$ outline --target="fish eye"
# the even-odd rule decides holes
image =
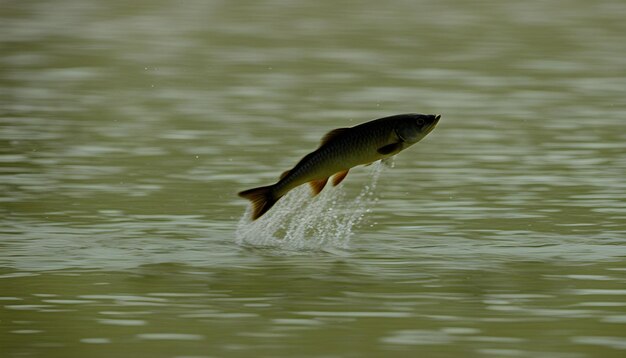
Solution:
[[[424,120],[422,118],[418,118],[416,121],[416,123],[418,126],[422,126],[424,124]]]

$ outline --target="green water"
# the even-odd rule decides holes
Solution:
[[[56,1],[2,1],[0,10],[0,357],[543,357],[572,358],[625,356],[626,342],[626,4],[622,1],[361,1]],[[330,235],[266,241],[238,237],[247,203],[235,192],[269,183],[313,148],[328,130],[403,112],[442,113],[440,124],[428,137],[396,158],[394,168],[355,167],[339,188],[326,188],[320,201],[338,197],[337,208],[361,210],[361,220]],[[297,213],[319,229],[318,221],[305,207]],[[367,186],[372,194],[366,203],[355,201]]]

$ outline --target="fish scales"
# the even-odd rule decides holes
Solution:
[[[334,175],[333,185],[336,185],[344,179],[348,171],[353,167],[374,162],[394,155],[416,143],[429,133],[439,121],[441,115],[403,114],[377,119],[349,128],[341,128],[331,131],[324,137],[320,146],[314,151],[306,155],[290,170],[284,173],[278,182],[272,185],[241,191],[239,195],[250,200],[253,205],[252,220],[257,219],[273,206],[275,202],[294,188],[306,183],[310,183],[315,195],[323,189],[329,178]]]

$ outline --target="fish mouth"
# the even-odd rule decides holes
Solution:
[[[431,124],[432,127],[434,128],[437,124],[439,121],[441,117],[441,114],[437,114],[433,115],[434,117],[433,122]]]
[[[441,115],[439,114],[433,114],[435,115],[431,115],[432,119],[432,121],[425,129],[426,134],[430,133],[435,127],[438,123],[441,117]]]

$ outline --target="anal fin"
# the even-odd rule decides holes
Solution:
[[[333,186],[337,186],[339,184],[344,180],[347,175],[349,171],[349,169],[345,169],[347,170],[341,171],[339,172],[334,175],[332,181]]]
[[[309,183],[313,192],[313,196],[315,196],[319,194],[323,189],[327,183],[328,179],[328,177],[322,179],[310,181]]]

